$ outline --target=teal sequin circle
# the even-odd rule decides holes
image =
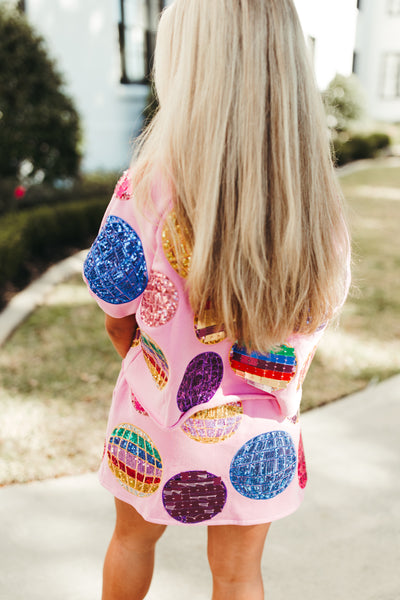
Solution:
[[[233,486],[240,494],[251,499],[271,499],[284,491],[292,481],[296,469],[297,459],[296,450],[292,438],[287,432],[279,430],[267,432],[252,438],[241,447],[231,462],[230,471],[230,479]]]
[[[142,294],[148,284],[148,273],[142,243],[136,231],[124,220],[116,216],[109,216],[92,246],[84,265],[84,274],[92,291],[101,299],[111,304],[122,304],[130,302]]]

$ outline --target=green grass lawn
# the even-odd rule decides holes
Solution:
[[[103,439],[112,390],[120,365],[119,358],[108,341],[103,326],[104,316],[88,295],[80,279],[76,277],[61,288],[56,289],[48,305],[39,308],[16,332],[0,352],[0,444],[0,484],[84,472],[97,468],[103,449]],[[379,161],[376,167],[343,177],[341,181],[348,204],[354,251],[353,268],[353,287],[338,326],[330,328],[323,338],[304,386],[303,411],[332,401],[400,371],[400,280],[399,275],[400,167],[385,168]]]
[[[82,473],[98,467],[103,448],[103,439],[113,386],[119,370],[120,360],[108,340],[104,331],[104,316],[88,295],[80,279],[75,278],[62,290],[69,295],[69,304],[58,303],[56,296],[51,305],[41,307],[19,328],[1,351],[0,358],[0,399],[1,421],[0,483],[24,481],[66,474]]]
[[[377,167],[347,175],[340,180],[348,204],[349,220],[353,241],[353,265],[352,269],[353,285],[350,295],[344,308],[338,329],[331,328],[324,337],[312,365],[304,386],[303,410],[335,399],[362,388],[369,384],[386,378],[400,371],[400,252],[399,235],[400,213],[400,167],[385,168],[378,162]],[[394,192],[385,195],[385,188]],[[380,198],[379,191],[385,196]],[[361,188],[363,195],[358,192]]]

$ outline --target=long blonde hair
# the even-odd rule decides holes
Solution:
[[[135,195],[141,201],[146,202],[155,169],[161,166],[174,192],[176,216],[181,229],[190,233],[191,258],[187,287],[192,308],[201,318],[211,300],[217,323],[223,324],[228,336],[260,352],[281,343],[294,331],[311,333],[332,317],[345,296],[349,238],[343,214],[342,197],[333,169],[322,102],[315,83],[301,27],[292,0],[175,0],[161,18],[155,60],[155,80],[160,102],[158,113],[137,144],[133,165]]]

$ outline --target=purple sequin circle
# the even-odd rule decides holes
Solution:
[[[157,272],[152,272],[147,286],[143,295],[140,310],[140,315],[145,325],[152,327],[161,326],[165,324],[173,318],[176,312],[178,305],[178,292],[173,282],[164,274]]]
[[[227,492],[225,484],[220,477],[206,471],[188,471],[179,473],[170,479],[165,485],[162,493],[163,503],[166,510],[172,518],[182,523],[191,524],[199,523],[211,519],[221,512],[226,502]]]
[[[223,376],[223,362],[221,357],[216,352],[205,352],[194,357],[190,362],[180,385],[177,396],[177,403],[181,412],[185,412],[193,407],[207,402],[213,397],[221,383]]]

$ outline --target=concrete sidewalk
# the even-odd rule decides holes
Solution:
[[[267,600],[400,600],[400,375],[385,382],[343,400],[305,414],[302,418],[303,434],[309,477],[305,501],[297,513],[272,525],[262,560]],[[112,496],[100,487],[94,474],[0,488],[0,600],[100,600],[102,561],[113,527],[114,513]],[[211,596],[211,582],[206,559],[206,527],[170,527],[159,543],[155,575],[148,600],[208,600]],[[0,345],[33,309],[44,302],[54,286],[81,269],[85,255],[85,251],[53,267],[41,278],[15,297],[0,316]]]
[[[305,414],[302,419],[309,478],[305,501],[297,513],[272,525],[267,541],[263,561],[267,600],[398,600],[400,596],[400,375],[385,382],[343,400]],[[86,475],[0,488],[0,559],[1,563],[0,598],[6,600],[100,600],[102,561],[113,526],[113,498],[98,485],[96,475]],[[210,598],[211,583],[206,560],[206,527],[170,527],[159,543],[154,580],[148,596],[148,600],[205,600]]]

